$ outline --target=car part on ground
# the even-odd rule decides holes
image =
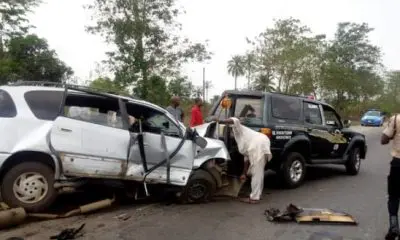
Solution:
[[[81,232],[83,229],[85,225],[86,224],[82,224],[79,228],[69,228],[65,229],[58,234],[59,235],[51,236],[50,239],[61,240],[71,240],[79,238],[83,236],[83,233]]]
[[[311,208],[301,208],[291,204],[287,206],[286,211],[282,212],[278,209],[272,208],[265,210],[264,214],[266,215],[268,221],[275,222],[290,222],[294,221],[298,223],[326,223],[341,224],[358,225],[358,224],[354,217],[349,214],[342,212],[334,211],[329,209]]]
[[[15,226],[20,224],[23,223],[27,216],[25,209],[20,207],[16,208],[11,208],[7,205],[3,203],[1,203],[0,218],[0,230]]]

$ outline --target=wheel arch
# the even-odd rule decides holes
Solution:
[[[287,143],[285,145],[284,149],[281,154],[281,159],[284,160],[287,155],[291,152],[297,152],[301,154],[304,158],[306,162],[309,162],[311,154],[311,144],[309,140],[306,136],[302,135],[293,138]]]
[[[7,172],[9,170],[13,167],[21,163],[26,162],[39,162],[44,164],[52,168],[56,174],[58,168],[56,160],[49,154],[41,152],[35,151],[21,151],[13,154],[9,157],[6,160],[3,164],[0,170],[0,180],[2,180],[4,176]]]

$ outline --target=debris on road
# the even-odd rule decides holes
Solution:
[[[78,228],[68,228],[63,230],[60,234],[53,236],[50,237],[50,239],[61,240],[72,240],[77,238],[83,236],[83,233],[81,233],[82,229],[84,228],[85,224],[83,224]]]
[[[125,221],[129,219],[131,216],[125,213],[121,214],[117,216],[113,217],[119,220]]]
[[[88,204],[80,206],[79,208],[75,209],[64,214],[58,214],[36,213],[26,213],[25,209],[21,207],[17,208],[10,208],[4,203],[0,203],[0,229],[3,229],[15,226],[23,223],[28,217],[32,218],[41,219],[50,219],[65,218],[74,216],[80,214],[84,214],[88,213],[111,206],[115,200],[115,196],[111,199],[106,199]]]
[[[113,199],[107,199],[95,202],[89,204],[83,205],[76,209],[70,211],[64,214],[46,214],[36,213],[28,214],[29,217],[45,219],[49,219],[64,218],[74,216],[80,214],[85,214],[91,212],[108,207],[110,207],[115,200],[115,196],[114,195]]]
[[[354,218],[354,217],[346,213],[340,212],[336,212],[332,210],[328,209],[308,208],[300,208],[292,204],[290,204],[282,214],[279,209],[271,208],[264,211],[268,221],[275,222],[290,222],[294,221],[298,223],[330,223],[345,224],[356,225],[358,224]]]
[[[25,219],[26,219],[27,215],[24,208],[18,207],[20,208],[11,208],[4,203],[0,203],[0,209],[1,207],[0,216],[0,229],[3,229],[21,224]]]

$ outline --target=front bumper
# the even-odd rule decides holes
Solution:
[[[382,121],[370,120],[364,120],[360,122],[362,124],[360,125],[369,126],[380,126],[382,125]]]

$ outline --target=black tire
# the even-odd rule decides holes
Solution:
[[[305,177],[306,171],[305,159],[304,159],[303,155],[297,152],[291,152],[286,155],[287,156],[282,166],[281,173],[281,177],[283,181],[284,186],[287,188],[291,189],[299,187],[303,182]],[[297,172],[301,174],[296,178],[298,179],[293,179],[291,176],[291,168],[293,167],[300,170],[302,172]]]
[[[37,162],[25,162],[17,165],[8,170],[4,176],[2,180],[1,195],[3,199],[6,204],[12,207],[23,207],[28,212],[39,212],[45,210],[56,200],[57,194],[54,188],[54,172],[52,168],[45,164]],[[28,173],[33,173],[41,177],[41,179],[31,180],[26,182],[26,189],[21,189],[23,194],[31,194],[35,192],[39,193],[42,195],[37,201],[25,202],[20,200],[16,194],[13,189],[14,184],[22,174],[27,174],[28,178],[32,176]],[[47,186],[47,191],[38,189],[39,184],[43,184],[43,186]],[[18,182],[22,184],[19,180]]]
[[[216,187],[216,182],[210,173],[203,169],[199,169],[194,171],[188,181],[181,198],[183,203],[204,203],[210,201],[216,191],[217,185]]]
[[[346,169],[346,172],[350,175],[357,175],[359,172],[361,164],[360,152],[360,148],[358,147],[354,147],[351,151],[349,155],[349,157],[345,165]]]

